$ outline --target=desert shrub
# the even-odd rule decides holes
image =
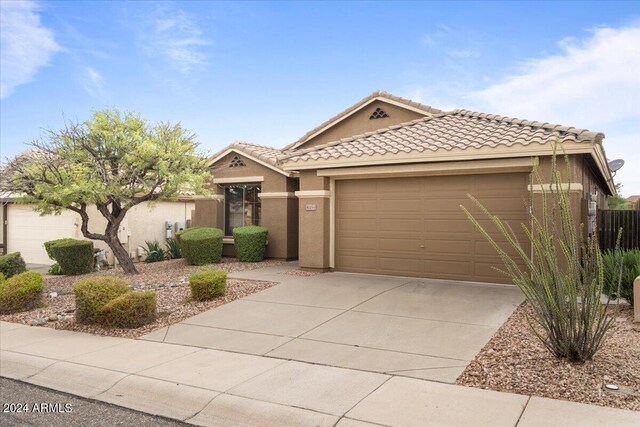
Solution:
[[[88,323],[95,322],[99,315],[100,310],[110,301],[126,293],[130,292],[130,288],[122,279],[106,276],[97,276],[78,281],[74,286],[74,290],[76,305],[76,321],[83,323]]]
[[[62,270],[62,269],[58,263],[55,263],[51,265],[48,270],[48,273],[52,275],[63,275],[64,273]]]
[[[15,252],[0,256],[0,271],[7,279],[15,275],[22,273],[26,271],[26,266],[25,262],[21,256],[20,252]]]
[[[220,270],[206,270],[196,272],[191,275],[189,281],[193,299],[200,301],[209,300],[222,295],[225,293],[226,288],[227,272]]]
[[[604,286],[604,266],[597,239],[593,237],[583,240],[583,224],[577,224],[575,219],[577,213],[571,203],[571,188],[562,185],[562,175],[568,177],[573,176],[569,159],[565,156],[566,173],[560,173],[557,165],[556,144],[554,142],[551,170],[551,183],[542,179],[539,167],[534,168],[533,175],[537,184],[541,184],[542,193],[538,199],[541,204],[541,214],[531,216],[531,223],[519,224],[531,245],[531,253],[520,245],[511,226],[489,212],[480,201],[469,195],[471,199],[500,232],[506,243],[497,242],[466,207],[461,206],[467,216],[500,256],[504,267],[500,270],[521,289],[535,313],[529,322],[541,327],[543,332],[532,329],[541,341],[555,356],[581,362],[591,359],[598,350],[614,319],[608,312],[609,306],[600,302]]]
[[[233,234],[236,252],[237,257],[239,261],[248,262],[258,262],[263,260],[265,255],[268,235],[268,231],[266,228],[258,226],[246,226],[244,227],[237,227],[233,229]]]
[[[49,249],[55,260],[61,267],[65,274],[72,275],[84,274],[93,271],[94,267],[94,254],[93,243],[87,240],[65,239],[60,239],[49,245]]]
[[[146,247],[143,247],[146,256],[145,258],[145,262],[148,263],[163,261],[169,258],[167,253],[165,251],[161,246],[157,240],[152,241],[145,241]]]
[[[626,299],[631,304],[633,304],[633,283],[636,277],[640,276],[640,250],[619,250],[615,251],[609,250],[603,254],[604,272],[604,277],[605,285],[604,290],[605,294],[613,298],[621,297]]]
[[[200,265],[216,263],[220,262],[222,257],[223,241],[223,233],[221,229],[203,227],[184,230],[180,237],[180,247],[183,256],[189,265]]]
[[[43,283],[42,274],[35,272],[24,272],[13,276],[0,284],[0,313],[7,313],[29,309],[35,306],[40,299],[43,288]]]
[[[132,328],[139,327],[154,321],[156,314],[156,294],[152,291],[142,291],[140,292],[127,292],[106,303],[99,311],[97,318],[97,322],[107,327]]]
[[[177,259],[182,258],[181,250],[180,247],[179,243],[177,239],[170,239],[168,240],[167,241],[167,252],[169,256],[170,259]]]

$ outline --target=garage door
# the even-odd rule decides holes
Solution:
[[[7,246],[9,252],[20,252],[27,263],[46,264],[54,263],[48,257],[43,246],[44,241],[67,237],[73,237],[77,234],[74,224],[76,217],[71,211],[65,211],[60,215],[51,215],[41,216],[26,205],[9,204],[7,214]]]
[[[493,174],[479,175],[370,179],[336,181],[335,252],[335,269],[342,271],[503,283],[509,281],[491,266],[502,266],[499,257],[460,209],[461,204],[481,216],[474,204],[467,197],[468,192],[478,198],[492,212],[508,222],[517,234],[520,243],[525,240],[519,224],[528,221],[527,194],[528,174]],[[504,241],[492,224],[483,218],[481,222],[497,240]]]

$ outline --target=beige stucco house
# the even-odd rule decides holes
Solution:
[[[565,185],[570,185],[574,203],[582,208],[579,219],[588,224],[589,204],[604,207],[606,196],[615,192],[602,144],[603,134],[575,128],[460,110],[446,112],[383,92],[375,92],[307,133],[297,141],[281,149],[240,142],[232,144],[211,158],[210,165],[213,176],[214,197],[197,201],[192,224],[225,229],[225,254],[233,255],[232,228],[240,225],[259,224],[269,228],[268,257],[298,260],[302,268],[489,282],[505,281],[491,266],[499,264],[499,259],[459,208],[461,204],[473,208],[466,194],[476,196],[495,214],[515,225],[529,221],[530,212],[539,210],[536,194],[543,188],[531,181],[532,168],[537,161],[543,171],[549,170],[552,141],[560,139],[573,164],[571,175],[562,177]]]
[[[78,214],[65,209],[60,215],[41,215],[35,211],[31,205],[16,203],[16,197],[0,197],[0,219],[3,225],[0,235],[0,251],[4,253],[9,252],[19,252],[28,264],[52,264],[43,246],[46,241],[62,238],[73,238],[84,239],[80,230],[81,220]],[[172,233],[176,228],[176,222],[185,226],[190,222],[195,205],[193,196],[181,196],[178,200],[157,202],[153,204],[146,203],[135,206],[128,212],[119,230],[119,238],[134,260],[139,261],[144,260],[144,252],[139,249],[147,241],[157,241],[164,245],[166,241],[167,229],[165,223],[170,221]],[[104,230],[106,221],[95,207],[89,207],[88,212],[90,219],[89,230]],[[107,257],[110,263],[115,262],[105,242],[94,241],[94,247],[107,250]]]

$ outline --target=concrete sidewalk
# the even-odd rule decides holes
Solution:
[[[567,426],[640,426],[640,413],[471,388],[422,380],[231,352],[155,342],[114,338],[0,322],[0,375],[53,389],[199,425],[226,426],[338,426],[342,427],[391,426],[544,426],[560,424]]]

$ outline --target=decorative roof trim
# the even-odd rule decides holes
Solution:
[[[216,154],[210,158],[208,165],[210,167],[226,156],[231,153],[239,154],[247,158],[279,173],[288,177],[292,176],[291,172],[286,171],[279,167],[271,164],[242,150],[242,149],[237,147],[235,142],[229,146],[225,149],[217,154]]]

